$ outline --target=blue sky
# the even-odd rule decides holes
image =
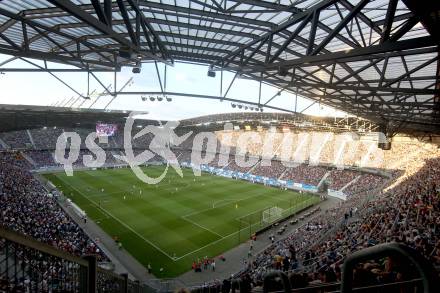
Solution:
[[[68,106],[78,107],[82,101],[82,97],[72,106],[72,102],[79,96],[48,73],[14,73],[8,72],[0,76],[0,104],[51,105],[67,101],[73,97]],[[150,119],[176,120],[211,114],[244,111],[232,108],[230,102],[184,97],[173,97],[173,102],[143,102],[139,95],[120,95],[110,104],[109,109],[147,111]],[[181,63],[177,63],[173,67],[167,66],[167,91],[211,95],[216,96],[220,95],[220,71],[215,78],[207,77],[208,66]],[[124,68],[118,75],[117,84],[118,90],[132,77],[133,81],[126,87],[126,91],[161,91],[154,64],[143,64],[141,74],[133,74],[130,68]],[[249,101],[258,101],[259,82],[244,79],[236,79],[227,96],[227,97]],[[85,95],[87,91],[87,73],[55,73],[58,77],[67,82],[77,91]],[[303,113],[326,116],[344,115],[345,114],[319,104],[315,104]],[[286,108],[294,109],[294,95],[284,92],[269,105]],[[279,90],[268,85],[262,85],[262,101],[266,101]],[[113,73],[95,73],[105,85],[113,84]],[[92,107],[100,109],[104,108],[112,98],[111,96],[102,96]],[[2,67],[32,68],[32,66],[20,60],[16,60]],[[223,81],[223,94],[235,74],[228,72],[224,72]],[[298,112],[312,104],[310,100],[298,97]],[[100,94],[104,89],[91,77],[90,82],[90,91],[96,90]],[[82,106],[87,108],[97,97],[92,95],[91,101],[84,102]],[[49,68],[66,67],[63,65],[48,63]],[[0,63],[11,56],[0,55]],[[159,70],[163,75],[164,65],[159,63]],[[42,65],[42,61],[32,60],[32,62]],[[267,113],[275,110],[265,109]]]

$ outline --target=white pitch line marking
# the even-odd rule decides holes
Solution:
[[[173,261],[177,261],[204,249],[221,241],[228,238],[233,236],[241,232],[241,231],[249,229],[249,226],[241,229],[228,235],[224,236],[209,230],[205,227],[201,226],[190,220],[186,219],[186,217],[205,212],[214,208],[208,208],[201,210],[199,210],[183,216],[180,216],[189,222],[198,226],[201,228],[214,233],[221,237],[221,238],[207,244],[183,255],[178,257],[171,256],[156,245],[141,235],[132,228],[123,222],[118,218],[106,210],[101,208],[93,201],[83,194],[83,193],[73,186],[65,181],[64,179],[60,178],[60,179],[73,189],[75,190],[100,209],[111,217],[118,221],[120,223],[138,236],[146,242],[161,252]],[[264,194],[262,190],[261,192],[248,197],[246,197],[236,201],[237,202],[241,201],[262,195],[263,196],[267,196],[272,197],[272,195]],[[226,203],[218,206],[217,208],[228,205],[230,203],[226,202]],[[259,223],[254,223],[250,225],[250,229],[251,228]]]
[[[106,210],[102,208],[100,208],[98,204],[86,196],[80,191],[75,187],[65,181],[64,179],[60,178],[60,180],[61,180],[88,200],[101,210],[117,221],[122,225],[128,229],[139,237],[165,255],[169,258],[175,262],[176,258],[168,254],[155,244],[150,241],[136,231],[118,218]]]
[[[188,222],[201,228],[211,233],[216,235],[221,238],[225,237],[224,236],[219,234],[216,232],[199,224],[196,222],[189,219],[184,216],[181,217],[181,218]]]

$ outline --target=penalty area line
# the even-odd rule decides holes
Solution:
[[[159,247],[155,244],[150,241],[136,231],[118,218],[106,210],[100,207],[97,203],[90,199],[75,187],[70,184],[63,179],[60,178],[64,183],[68,185],[77,192],[91,202],[99,209],[114,219],[129,230],[142,239],[147,243],[152,246],[166,256],[172,260],[176,262],[177,258],[170,255],[164,251]]]
[[[212,230],[201,225],[196,222],[189,219],[184,216],[181,217],[181,218],[188,222],[201,228],[219,237],[220,237],[220,239],[224,238],[224,236],[219,234]]]

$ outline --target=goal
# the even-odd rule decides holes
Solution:
[[[278,207],[274,206],[276,207],[272,207],[263,211],[262,217],[262,221],[265,223],[271,223],[281,218],[283,210],[282,208]]]

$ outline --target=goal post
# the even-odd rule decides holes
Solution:
[[[268,224],[272,223],[282,217],[283,209],[279,207],[275,206],[267,209],[263,211],[262,215],[262,219],[263,223]]]

